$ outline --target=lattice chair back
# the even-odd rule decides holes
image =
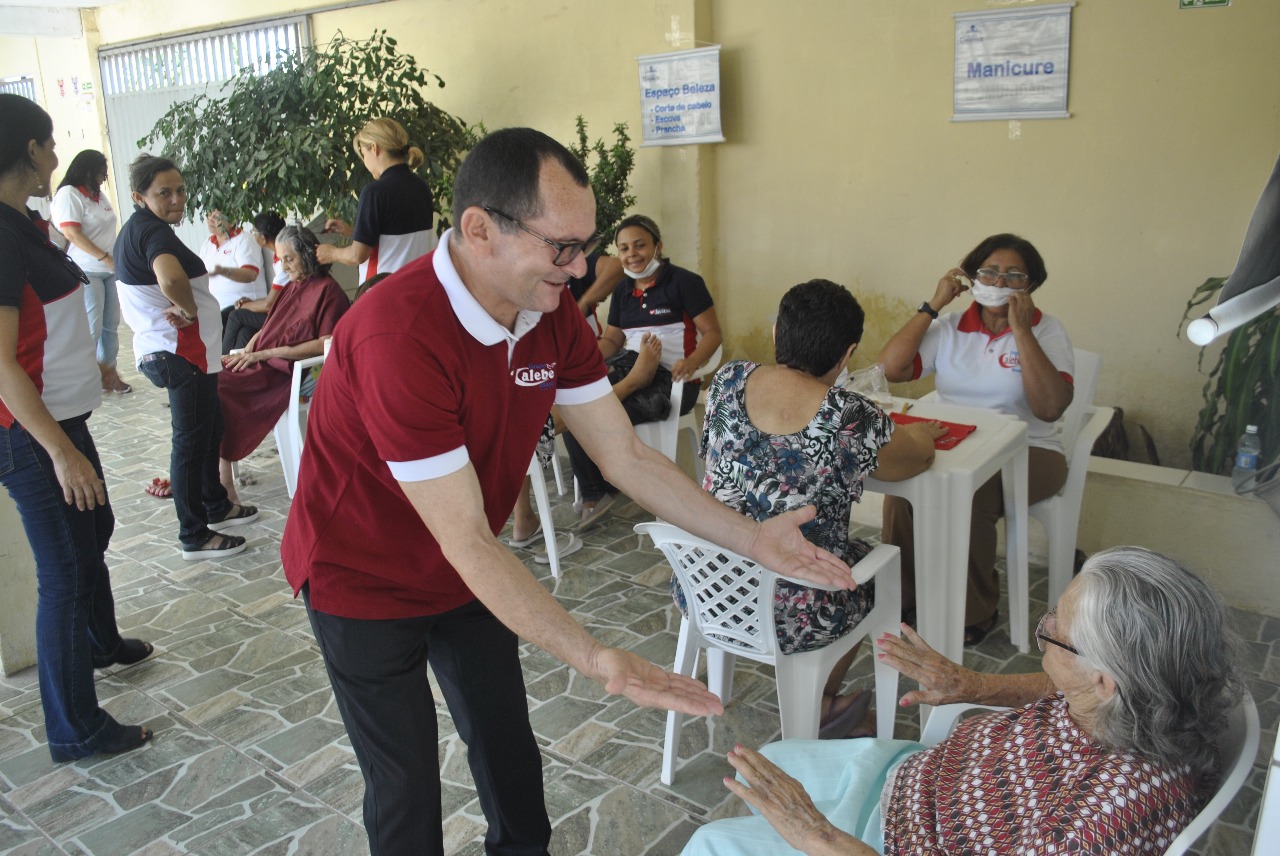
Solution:
[[[773,593],[776,575],[756,563],[686,533],[676,537],[674,527],[656,527],[650,533],[672,566],[686,597],[690,617],[701,635],[733,648],[742,655],[756,660],[771,661],[778,655],[774,622]]]

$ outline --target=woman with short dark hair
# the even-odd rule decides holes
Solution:
[[[153,736],[144,726],[120,724],[97,703],[93,668],[135,663],[152,654],[152,645],[137,639],[122,639],[116,624],[110,577],[104,557],[115,525],[100,462],[87,422],[91,411],[101,403],[101,386],[80,289],[89,279],[60,249],[55,248],[24,205],[29,196],[46,193],[57,159],[51,119],[38,105],[20,95],[0,93],[0,259],[0,425],[0,478],[19,511],[35,559],[38,588],[36,619],[37,667],[46,741],[54,762],[72,761],[101,753],[117,753],[139,747]]]
[[[240,297],[235,302],[224,323],[223,342],[223,354],[243,348],[252,336],[260,330],[281,292],[289,283],[289,278],[282,265],[275,246],[276,238],[285,225],[283,218],[275,211],[265,211],[254,217],[251,239],[263,250],[270,250],[273,255],[273,277],[265,297],[257,298]]]
[[[878,359],[889,382],[903,382],[935,374],[941,402],[996,410],[1028,423],[1028,502],[1033,504],[1060,492],[1068,470],[1056,423],[1073,399],[1074,350],[1063,324],[1039,310],[1031,297],[1047,280],[1044,261],[1032,243],[1016,235],[1003,232],[983,240],[938,281],[934,294],[882,349]],[[999,473],[976,491],[971,516],[964,639],[966,645],[979,644],[998,622],[999,579],[995,564],[997,542],[996,523],[1003,514],[1003,492]],[[912,511],[908,501],[886,496],[883,508],[883,541],[903,549],[903,610],[915,607],[915,579]],[[939,317],[939,313],[967,290],[975,301],[965,312]]]
[[[115,247],[120,297],[125,320],[134,331],[134,351],[139,370],[156,386],[167,390],[173,431],[170,476],[178,520],[182,559],[192,561],[229,557],[247,549],[245,537],[224,534],[223,530],[252,522],[259,516],[256,507],[233,504],[218,479],[218,450],[223,431],[223,418],[217,392],[221,360],[222,329],[219,302],[210,292],[208,273],[202,260],[177,237],[172,228],[185,217],[187,194],[182,174],[171,160],[142,153],[130,166],[130,180],[135,210],[118,235]]]
[[[853,565],[873,549],[865,541],[848,537],[851,506],[860,500],[866,475],[893,482],[925,470],[934,458],[933,439],[943,431],[931,422],[897,427],[872,401],[834,384],[860,342],[865,313],[848,289],[824,279],[795,285],[782,298],[774,331],[776,365],[763,365],[745,359],[729,362],[717,371],[708,388],[702,442],[706,465],[703,487],[724,504],[760,522],[808,504],[816,507],[816,518],[804,528],[805,538]],[[779,579],[774,596],[779,651],[785,655],[818,649],[835,641],[858,625],[874,605],[874,584],[833,592]],[[844,737],[860,725],[872,699],[868,692],[837,696],[857,650],[855,646],[833,669],[824,688],[820,736]],[[673,576],[672,588],[677,604],[684,611],[684,596]]]

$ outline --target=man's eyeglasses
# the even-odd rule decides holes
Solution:
[[[561,242],[553,240],[531,229],[515,218],[495,208],[484,206],[483,210],[490,214],[500,217],[512,223],[525,232],[543,242],[556,250],[556,254],[552,261],[555,266],[564,266],[570,264],[580,254],[589,254],[594,251],[600,242],[600,235],[594,235],[585,241],[577,242]]]
[[[1042,616],[1037,626],[1035,633],[1039,650],[1044,653],[1046,649],[1045,642],[1057,646],[1079,656],[1080,652],[1074,647],[1053,637],[1057,634],[1056,610],[1050,610]]]
[[[1014,289],[1025,289],[1029,283],[1029,276],[1021,272],[1002,272],[989,268],[984,268],[976,271],[976,278],[981,284],[993,286],[1003,278],[1007,287]]]

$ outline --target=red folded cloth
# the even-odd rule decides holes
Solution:
[[[953,448],[972,432],[976,430],[976,425],[963,424],[900,413],[893,411],[890,415],[893,421],[898,424],[907,424],[917,422],[936,422],[948,429],[948,433],[936,439],[934,443],[936,450],[948,450]]]

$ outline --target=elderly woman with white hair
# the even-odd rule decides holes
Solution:
[[[759,816],[718,821],[698,830],[684,854],[911,854],[943,852],[1023,853],[1080,852],[1119,854],[1162,852],[1196,814],[1215,783],[1218,767],[1214,742],[1243,692],[1224,603],[1202,579],[1175,560],[1139,547],[1120,547],[1094,554],[1036,630],[1045,672],[1022,675],[979,674],[944,659],[904,625],[904,637],[882,636],[878,656],[921,684],[901,704],[971,702],[1015,707],[965,720],[948,739],[927,750],[907,741],[851,740],[842,742],[782,741],[757,752],[738,746],[728,756],[740,778],[725,781]]]
[[[249,340],[242,352],[223,357],[224,370],[218,389],[225,421],[220,453],[220,480],[234,503],[238,501],[230,465],[252,453],[288,407],[293,362],[322,354],[323,344],[351,303],[339,284],[329,274],[330,266],[317,261],[318,238],[305,227],[287,226],[276,236],[276,251],[291,283],[274,303],[261,330]]]

